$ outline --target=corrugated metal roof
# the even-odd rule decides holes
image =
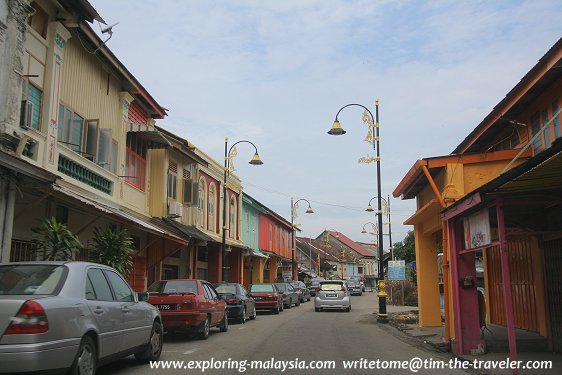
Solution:
[[[373,257],[373,256],[369,251],[365,249],[357,243],[346,236],[343,233],[335,231],[330,230],[328,231],[332,236],[332,237],[339,241],[359,254],[366,257]],[[336,238],[336,234],[338,235]]]
[[[69,188],[55,184],[53,184],[53,189],[58,192],[62,193],[64,195],[94,208],[102,212],[136,225],[149,232],[164,236],[182,244],[187,245],[188,241],[164,229],[149,222],[151,218],[142,218],[134,214],[127,212],[122,209],[107,205],[71,190]]]

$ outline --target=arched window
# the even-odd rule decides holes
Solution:
[[[205,181],[202,177],[199,181],[198,196],[198,202],[197,221],[197,225],[202,228],[206,228],[205,223],[206,214],[205,210],[206,206],[206,190],[205,185],[206,187]]]
[[[236,200],[234,196],[230,198],[229,219],[229,237],[232,238],[236,238],[236,234],[237,230],[236,225]]]
[[[215,230],[215,213],[216,191],[215,186],[214,184],[210,184],[209,189],[208,207],[207,216],[207,229],[214,232]]]

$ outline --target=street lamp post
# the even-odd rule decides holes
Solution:
[[[386,201],[384,198],[381,198],[382,202],[384,203],[385,209],[387,216],[389,229],[388,234],[389,238],[389,242],[390,248],[389,246],[390,258],[392,261],[393,257],[393,246],[391,234],[392,233],[391,228],[391,223],[390,202],[390,197],[389,195]],[[367,209],[365,211],[369,212],[373,212],[374,210],[371,205],[371,201],[377,197],[374,197],[369,201]]]
[[[358,162],[370,164],[375,161],[377,167],[376,171],[377,179],[377,198],[378,228],[379,244],[383,244],[382,215],[381,170],[380,165],[379,122],[379,104],[377,99],[375,102],[375,118],[368,108],[360,104],[353,103],[343,106],[337,113],[333,125],[328,134],[333,135],[342,135],[346,133],[341,126],[338,119],[338,114],[345,108],[352,106],[362,107],[365,111],[363,115],[363,122],[368,125],[369,130],[365,141],[371,144],[376,151],[376,157],[369,158],[365,157],[360,158]],[[383,266],[383,253],[382,246],[379,246],[379,272],[378,291],[377,295],[379,300],[379,308],[378,321],[382,323],[388,323],[388,318],[386,304],[386,297]],[[373,137],[373,130],[375,134]]]
[[[291,237],[292,259],[292,263],[291,272],[293,280],[298,280],[298,272],[294,272],[298,269],[295,266],[295,246],[296,248],[295,239],[295,233],[294,235],[295,229],[294,220],[297,216],[298,202],[300,201],[304,201],[308,203],[308,207],[306,211],[307,215],[315,212],[312,210],[310,202],[306,199],[302,198],[297,200],[298,201],[293,202],[293,198],[291,198]]]
[[[227,178],[230,173],[234,171],[234,166],[231,160],[237,154],[235,146],[240,143],[249,143],[255,148],[255,152],[249,164],[254,165],[262,165],[263,163],[260,158],[255,144],[246,140],[237,141],[228,149],[228,138],[225,138],[225,145],[223,187],[223,193],[222,232],[222,242],[221,246],[222,264],[222,281],[228,281],[226,262],[226,236],[227,226],[226,222],[227,218],[226,212],[227,202]],[[234,151],[233,155],[230,154]]]

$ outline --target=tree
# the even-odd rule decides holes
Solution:
[[[58,222],[54,217],[43,219],[39,228],[33,228],[32,230],[36,238],[33,241],[33,246],[35,253],[39,259],[50,261],[60,261],[73,260],[74,256],[82,246],[76,235],[74,235],[66,225]]]
[[[408,264],[416,259],[415,252],[415,240],[413,231],[409,231],[403,241],[396,242],[393,247],[393,254],[397,259],[404,260]]]
[[[133,239],[128,234],[125,229],[114,229],[109,225],[103,229],[99,227],[94,228],[93,244],[92,261],[112,267],[126,277],[131,270],[133,264],[132,260],[133,246]]]

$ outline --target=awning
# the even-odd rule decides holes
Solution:
[[[188,237],[210,242],[215,242],[215,240],[210,236],[206,234],[195,226],[191,225],[187,225],[165,217],[159,219],[169,225],[175,228],[181,232]]]
[[[265,259],[269,258],[269,256],[265,254],[258,250],[252,250],[250,255],[254,257],[267,258]]]
[[[146,142],[152,146],[148,148],[164,148],[171,147],[171,143],[167,140],[163,134],[158,131],[155,127],[147,125],[140,124],[129,122],[127,132],[134,133],[138,139]]]
[[[176,242],[186,245],[188,244],[188,240],[182,238],[150,222],[150,218],[146,217],[141,218],[138,214],[129,213],[120,208],[112,207],[73,191],[68,188],[55,184],[53,184],[53,190],[82,203],[92,207],[104,213],[105,214],[126,222],[134,224],[149,232],[168,238]]]

